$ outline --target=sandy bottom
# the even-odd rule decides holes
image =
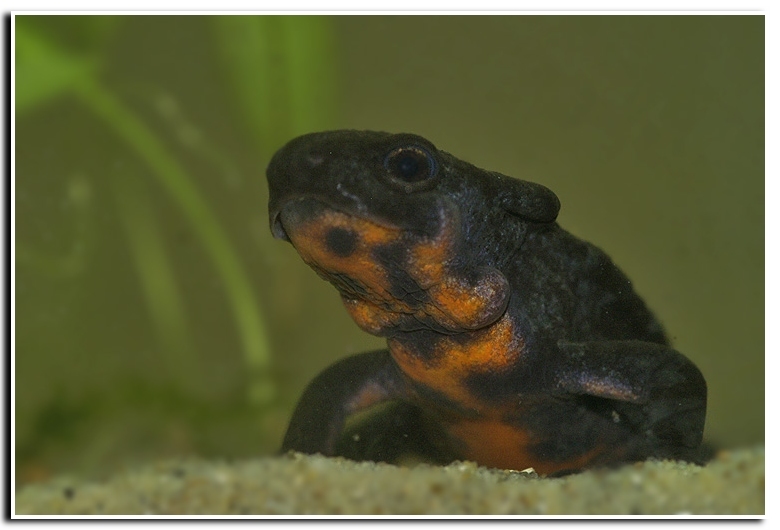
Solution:
[[[764,447],[721,452],[705,467],[668,461],[648,461],[609,471],[592,471],[560,478],[540,478],[531,472],[501,471],[478,467],[472,462],[457,462],[443,468],[423,464],[405,467],[297,454],[232,462],[197,460],[168,461],[144,467],[114,477],[103,483],[91,483],[62,478],[44,484],[27,486],[16,493],[16,514],[151,515],[201,514],[210,515],[250,514],[263,515],[311,514],[316,515],[365,515],[402,514],[421,515],[466,514],[609,515],[673,514],[762,515],[765,509],[765,488]]]

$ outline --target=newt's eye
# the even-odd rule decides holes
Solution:
[[[417,146],[407,146],[395,149],[389,153],[385,159],[385,167],[390,173],[393,178],[399,181],[403,184],[414,184],[425,181],[433,177],[436,173],[437,166],[434,158],[428,151],[421,147]]]

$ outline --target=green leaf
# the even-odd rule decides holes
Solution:
[[[254,403],[260,405],[267,403],[274,397],[273,383],[270,379],[269,370],[271,362],[265,321],[253,295],[252,285],[236,252],[207,201],[194,184],[178,160],[167,151],[164,145],[149,127],[110,92],[97,83],[87,82],[78,85],[75,93],[81,102],[99,118],[149,165],[158,181],[167,191],[200,238],[224,283],[228,298],[233,308],[244,350],[245,360],[251,373],[252,382],[249,394]]]
[[[49,102],[54,99],[70,92],[73,87],[92,76],[96,67],[96,61],[91,58],[81,57],[67,53],[48,42],[27,24],[23,22],[23,17],[15,17],[15,108],[17,116]]]
[[[235,97],[236,109],[262,149],[268,149],[275,144],[274,138],[280,135],[285,138],[285,109],[286,105],[282,73],[278,66],[278,44],[280,39],[274,37],[280,33],[274,16],[220,16],[214,18],[213,29],[217,47],[221,53],[223,66],[229,83]]]
[[[335,41],[330,18],[322,16],[278,16],[281,22],[284,45],[281,50],[285,59],[284,64],[286,72],[288,100],[292,137],[329,127],[333,118],[336,96],[336,66]]]
[[[268,156],[290,137],[328,127],[333,119],[336,97],[335,39],[330,18],[322,16],[221,16],[214,19],[214,34],[218,48],[221,52],[226,75],[235,95],[237,110],[257,140],[261,150]]]

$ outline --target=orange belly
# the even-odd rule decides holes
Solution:
[[[448,434],[453,438],[454,446],[458,448],[461,458],[474,461],[486,467],[521,470],[531,467],[539,474],[549,474],[558,471],[583,468],[604,452],[604,447],[598,446],[567,460],[558,460],[548,459],[532,450],[534,441],[528,433],[498,420],[485,420],[465,420],[453,422],[446,427]]]

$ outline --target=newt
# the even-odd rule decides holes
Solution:
[[[386,402],[397,404],[389,420],[374,426],[370,439],[354,437],[367,448],[366,459],[390,461],[401,445],[437,461],[471,460],[488,467],[511,469],[533,468],[540,474],[557,474],[651,458],[693,459],[702,441],[708,388],[700,370],[671,346],[662,326],[635,291],[631,282],[603,251],[563,230],[556,221],[560,206],[559,198],[545,186],[481,169],[436,148],[429,140],[412,134],[343,130],[308,134],[292,140],[274,154],[267,169],[270,225],[274,237],[291,243],[305,263],[336,288],[350,317],[366,332],[386,339],[387,348],[344,358],[323,371],[305,388],[283,439],[282,450],[349,456],[344,440],[347,419]]]

